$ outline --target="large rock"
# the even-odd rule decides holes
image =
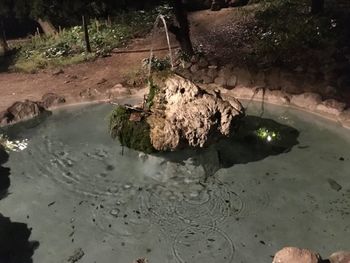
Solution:
[[[161,151],[174,150],[185,146],[202,147],[221,136],[229,136],[233,131],[233,127],[237,119],[244,115],[244,109],[238,100],[232,99],[228,101],[223,100],[219,94],[214,95],[208,93],[191,82],[177,75],[173,75],[165,81],[165,87],[158,92],[154,99],[154,103],[151,109],[153,112],[147,120],[150,126],[150,134],[151,142],[154,148]]]
[[[286,247],[276,253],[275,255],[272,263],[317,263],[321,260],[319,255],[311,251],[306,249],[302,249],[294,247]]]
[[[0,114],[2,119],[0,119],[0,124],[4,125],[34,118],[44,113],[48,113],[48,111],[44,110],[46,109],[39,104],[41,103],[30,101],[31,100],[26,100],[23,102],[16,102],[11,106],[4,112]]]

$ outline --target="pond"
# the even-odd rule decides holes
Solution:
[[[177,262],[181,263],[212,262],[220,263],[239,262],[271,262],[275,252],[285,246],[296,246],[315,250],[325,257],[334,251],[349,249],[350,235],[350,133],[336,124],[307,113],[288,108],[265,105],[264,116],[260,117],[260,103],[251,103],[248,112],[249,116],[238,132],[236,137],[220,141],[208,148],[200,150],[185,150],[173,153],[147,155],[122,147],[110,138],[107,127],[107,117],[112,105],[76,106],[58,110],[44,122],[29,128],[22,127],[13,134],[20,139],[28,138],[28,148],[23,151],[11,153],[5,166],[10,168],[10,183],[7,196],[0,201],[0,213],[15,222],[25,223],[31,231],[30,240],[35,241],[32,259],[34,263],[49,262],[66,262],[72,255],[76,255],[79,262],[126,263],[140,257],[147,257],[151,263]],[[267,130],[277,135],[270,139],[260,133]]]

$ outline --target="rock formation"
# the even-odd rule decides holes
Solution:
[[[113,138],[118,137],[121,144],[137,150],[148,152],[155,150],[162,151],[171,151],[187,147],[203,147],[220,138],[230,136],[234,131],[234,127],[238,124],[238,120],[244,116],[244,109],[238,100],[232,98],[228,101],[222,99],[219,92],[209,93],[197,86],[192,82],[176,74],[172,74],[156,80],[157,84],[151,84],[149,93],[144,108],[133,109],[129,107],[118,106],[112,113],[110,119],[110,132]]]
[[[47,117],[50,113],[48,109],[56,107],[66,102],[65,97],[61,96],[54,93],[48,93],[42,96],[42,100],[37,102],[38,101],[33,101],[27,100],[23,101],[18,101],[9,107],[6,111],[0,112],[0,126],[4,126],[9,124],[13,124],[18,122],[35,118],[43,115]]]
[[[286,247],[276,253],[273,260],[273,263],[319,263],[321,259],[319,255],[311,251],[306,249],[302,249],[294,247]]]
[[[223,100],[219,94],[209,94],[188,80],[177,75],[173,75],[165,81],[165,86],[160,89],[155,96],[151,108],[152,114],[146,119],[150,126],[150,134],[151,142],[154,148],[161,151],[172,150],[178,149],[184,146],[198,147],[202,147],[221,136],[229,136],[233,131],[235,121],[244,115],[244,110],[239,101],[234,99],[229,101]]]
[[[23,101],[25,102],[16,102],[11,106],[4,112],[0,114],[0,122],[3,126],[4,125],[17,122],[24,120],[30,119],[36,117],[40,115],[46,111],[39,103],[28,100]]]

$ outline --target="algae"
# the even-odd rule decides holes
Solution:
[[[141,115],[140,121],[136,121],[130,120],[131,115],[134,111],[123,106],[117,106],[110,115],[109,122],[109,131],[112,138],[114,139],[118,138],[118,139],[122,146],[126,146],[133,149],[147,153],[151,153],[155,151],[151,143],[150,136],[150,127],[146,120],[145,116],[142,116],[142,113],[136,112]]]

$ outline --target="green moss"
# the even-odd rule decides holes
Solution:
[[[156,95],[159,90],[158,86],[154,84],[154,83],[151,77],[148,82],[149,88],[149,92],[146,101],[146,105],[147,109],[150,109],[152,107],[153,103],[153,101]]]
[[[137,122],[129,120],[131,115],[132,111],[122,106],[117,106],[112,112],[110,116],[109,125],[109,130],[113,139],[118,138],[122,146],[126,146],[133,149],[147,153],[151,153],[155,151],[151,143],[150,138],[150,127],[143,116],[141,120]]]

